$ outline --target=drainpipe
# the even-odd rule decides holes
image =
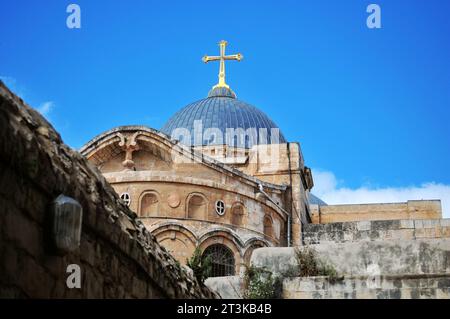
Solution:
[[[259,191],[271,202],[288,216],[288,228],[287,235],[288,247],[292,246],[291,245],[291,217],[289,213],[285,210],[278,204],[265,192],[261,183],[259,183],[258,186]]]

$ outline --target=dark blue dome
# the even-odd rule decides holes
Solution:
[[[266,115],[255,107],[239,100],[231,89],[221,87],[212,89],[209,93],[208,97],[188,105],[179,111],[167,121],[161,130],[164,133],[174,139],[180,140],[183,144],[196,146],[205,145],[221,145],[225,144],[231,146],[249,148],[256,144],[275,144],[286,143],[286,140],[276,124]],[[194,124],[197,125],[195,129]]]
[[[327,206],[327,203],[325,202],[321,199],[311,193],[309,195],[309,204],[323,206]]]

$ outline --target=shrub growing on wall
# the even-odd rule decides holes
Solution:
[[[327,276],[330,282],[336,282],[339,278],[336,269],[331,265],[323,261],[318,258],[317,253],[313,248],[307,246],[302,249],[296,248],[295,253],[298,266],[298,277],[323,276]]]
[[[194,251],[193,256],[192,254],[191,258],[187,259],[187,266],[191,268],[194,274],[194,275],[200,283],[204,283],[204,282],[211,274],[212,268],[212,264],[211,257],[209,256],[204,257],[203,258],[201,249],[198,246]]]
[[[244,278],[244,299],[274,299],[278,297],[280,282],[279,278],[273,276],[272,272],[265,269],[257,267],[251,265],[246,267]]]

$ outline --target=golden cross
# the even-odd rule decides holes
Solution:
[[[205,55],[202,59],[204,63],[207,63],[213,61],[220,61],[219,78],[219,83],[212,88],[222,87],[229,88],[225,81],[225,60],[235,60],[240,61],[243,59],[243,55],[239,53],[234,55],[225,55],[225,50],[227,45],[227,41],[223,40],[219,42],[220,52],[220,56],[209,56]]]

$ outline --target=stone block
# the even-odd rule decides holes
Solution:
[[[376,290],[372,289],[361,289],[356,291],[356,299],[376,299]]]
[[[415,232],[415,237],[418,238],[436,238],[436,232],[434,228],[417,228]]]
[[[439,227],[440,225],[440,220],[422,220],[422,227],[425,228],[432,228]]]
[[[419,299],[435,299],[436,297],[436,289],[428,288],[421,288],[419,291]]]
[[[299,282],[299,288],[297,288],[301,291],[310,292],[317,290],[314,288],[316,287],[315,282],[316,281],[312,278],[301,278]]]
[[[401,290],[399,289],[390,289],[389,292],[389,299],[401,299],[402,295]]]
[[[450,288],[445,288],[441,289],[439,288],[437,289],[436,290],[436,299],[450,299]]]
[[[343,241],[346,242],[350,242],[354,240],[354,236],[352,232],[343,232]]]
[[[441,219],[440,221],[440,225],[443,227],[450,227],[450,219]]]
[[[7,211],[6,210],[5,223],[3,229],[6,236],[9,240],[15,243],[18,247],[23,249],[33,256],[37,256],[43,253],[44,245],[41,227],[25,216],[20,211],[13,209],[11,205]]]
[[[4,280],[9,284],[9,283],[13,284],[17,279],[19,275],[18,271],[19,259],[19,250],[15,247],[11,245],[5,246],[0,264],[0,268],[9,276],[5,276]]]
[[[389,237],[393,239],[411,240],[414,239],[415,233],[414,229],[402,229],[398,230],[391,230],[389,231],[390,233]]]
[[[402,284],[404,289],[415,289],[420,287],[420,281],[417,279],[412,278],[402,279]]]
[[[448,277],[440,278],[437,281],[437,285],[436,287],[441,289],[450,288],[450,274]]]
[[[376,299],[389,299],[389,290],[377,289],[376,290]]]
[[[132,295],[136,297],[137,298],[145,298],[147,295],[147,284],[143,281],[135,277],[133,277],[132,285],[131,289]]]
[[[401,290],[400,288],[401,298],[402,299],[412,299],[412,293],[411,293],[413,289],[414,288],[402,288]]]
[[[400,220],[377,220],[371,222],[371,229],[373,230],[377,230],[384,231],[394,229],[399,229],[400,224]]]
[[[94,268],[86,268],[85,266],[84,274],[82,277],[82,288],[84,292],[86,298],[91,299],[96,298],[94,299],[102,298],[104,297],[103,292],[103,279],[100,273],[98,274],[92,269]]]
[[[50,275],[43,267],[39,265],[37,261],[30,257],[22,255],[20,264],[16,271],[19,275],[18,282],[23,291],[30,297],[37,298],[51,298],[51,291],[54,284],[54,279]]]
[[[403,229],[414,229],[414,220],[400,220],[400,227],[398,228]]]
[[[371,240],[370,235],[370,230],[366,230],[364,231],[359,231],[354,234],[354,240],[357,241],[367,241]]]
[[[414,220],[414,227],[415,229],[419,229],[423,228],[423,221],[421,220]]]
[[[442,227],[440,231],[440,234],[442,238],[450,238],[450,227],[449,227],[445,226],[447,227]]]

